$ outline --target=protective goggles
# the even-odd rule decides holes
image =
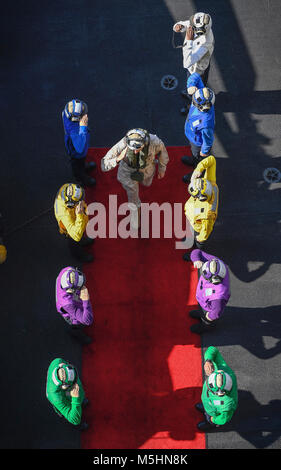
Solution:
[[[218,259],[214,259],[204,263],[201,270],[202,276],[207,280],[215,284],[221,283],[224,278],[225,278],[226,274],[226,267],[224,263]]]
[[[64,289],[80,289],[84,286],[86,281],[85,276],[79,269],[75,268],[70,268],[69,270],[64,272],[61,278],[61,287]]]

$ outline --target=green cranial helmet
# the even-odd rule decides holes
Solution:
[[[208,390],[212,393],[219,396],[223,396],[224,395],[232,389],[232,380],[229,374],[225,372],[222,370],[218,370],[214,372],[207,378],[206,383]]]
[[[68,388],[72,387],[77,381],[78,376],[76,368],[70,364],[61,363],[59,366],[54,369],[52,376],[53,381],[55,385],[60,386],[65,389]],[[65,372],[65,377],[66,378],[62,379],[59,377],[59,371],[62,370]]]

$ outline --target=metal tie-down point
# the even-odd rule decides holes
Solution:
[[[171,91],[169,90],[174,90],[178,85],[178,81],[176,77],[172,75],[166,75],[162,77],[161,82],[161,87],[166,90]]]
[[[266,168],[263,173],[263,177],[266,182],[270,184],[271,183],[276,183],[280,181],[281,179],[281,174],[279,170],[275,168],[271,167],[267,168]]]

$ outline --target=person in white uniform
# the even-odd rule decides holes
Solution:
[[[173,32],[185,32],[185,38],[182,46],[183,60],[183,66],[187,71],[187,80],[191,74],[195,72],[199,73],[206,88],[207,85],[210,67],[210,62],[214,49],[214,38],[212,30],[212,20],[209,14],[201,12],[198,12],[191,16],[189,20],[183,21],[179,21],[173,25]],[[186,90],[182,91],[182,96],[190,101],[191,99]],[[183,108],[181,111],[183,115],[187,113],[187,108]]]

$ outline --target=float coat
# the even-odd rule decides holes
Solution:
[[[90,326],[93,322],[93,314],[92,307],[90,299],[88,300],[82,300],[80,297],[80,291],[78,288],[74,293],[70,293],[61,287],[61,279],[64,273],[72,267],[67,267],[62,269],[58,276],[56,280],[56,306],[58,313],[60,313],[64,319],[68,323],[72,325],[81,325]]]
[[[84,213],[75,214],[75,208],[68,208],[65,203],[62,197],[63,190],[68,184],[64,184],[59,190],[56,197],[54,205],[55,216],[58,223],[60,233],[66,235],[70,237],[74,240],[78,242],[80,241],[85,231],[88,221],[88,216]]]
[[[63,110],[62,116],[64,131],[64,140],[66,152],[70,157],[75,158],[82,158],[86,157],[88,151],[89,145],[89,131],[88,126],[80,126],[79,122],[74,122],[67,118]]]
[[[214,38],[212,30],[212,18],[206,27],[206,33],[201,35],[195,35],[193,40],[184,39],[182,50],[183,58],[183,67],[187,69],[190,74],[197,72],[202,75],[209,65],[210,61],[214,48]],[[177,24],[179,24],[183,27],[182,31],[186,31],[191,25],[190,20],[182,21],[181,20],[174,24],[173,28],[174,32]]]
[[[223,425],[230,421],[238,404],[237,381],[236,376],[232,369],[227,364],[219,351],[216,347],[210,346],[206,351],[204,357],[205,361],[209,360],[213,363],[215,371],[222,370],[226,373],[229,374],[233,382],[232,389],[223,396],[218,396],[210,392],[207,387],[206,381],[204,382],[201,397],[202,403],[207,414],[212,417],[212,422],[217,425]]]
[[[79,425],[81,421],[82,413],[82,403],[85,397],[85,395],[82,384],[78,376],[77,383],[79,386],[79,397],[71,397],[69,390],[63,390],[60,385],[56,385],[53,380],[52,376],[55,369],[62,363],[69,364],[61,358],[55,358],[51,363],[48,369],[47,377],[46,392],[46,397],[59,413],[63,415],[68,421],[74,425]]]
[[[218,284],[214,284],[204,278],[203,275],[200,275],[197,286],[196,293],[196,298],[199,304],[204,310],[208,312],[209,320],[215,320],[219,318],[223,313],[225,307],[230,297],[230,287],[229,272],[228,268],[223,261],[222,261],[226,268],[226,274],[222,281],[222,283]],[[201,261],[204,263],[213,259],[218,259],[215,255],[208,254],[201,250],[195,249],[190,253],[190,258],[193,263],[196,261]]]
[[[194,230],[197,234],[196,239],[199,243],[202,243],[208,239],[212,231],[217,218],[218,210],[219,191],[216,182],[216,160],[212,155],[203,159],[197,166],[194,171],[205,172],[204,177],[212,184],[213,192],[210,201],[201,201],[197,198],[190,196],[184,207],[185,213],[186,216]]]
[[[214,139],[215,117],[215,109],[213,104],[209,110],[205,112],[201,111],[195,106],[191,104],[187,118],[185,122],[184,132],[187,139],[195,145],[201,148],[201,152],[204,154],[208,154],[213,144]],[[195,86],[199,89],[205,88],[200,75],[197,73],[195,73],[189,77],[187,81],[187,88]]]

